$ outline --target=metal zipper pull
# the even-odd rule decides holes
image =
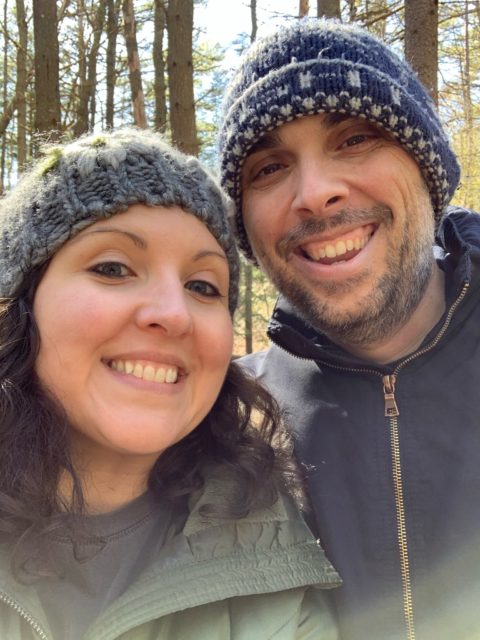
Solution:
[[[386,375],[382,377],[383,382],[383,386],[385,405],[385,417],[395,417],[399,416],[399,411],[396,403],[394,394],[395,390],[396,375]]]

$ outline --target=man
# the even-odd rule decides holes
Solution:
[[[245,360],[270,387],[288,413],[298,456],[308,470],[308,485],[317,532],[345,583],[335,593],[343,639],[350,640],[462,640],[480,638],[480,254],[480,219],[474,214],[454,209],[442,222],[433,251],[435,230],[459,182],[459,168],[431,101],[409,66],[364,30],[327,21],[298,22],[253,45],[227,90],[220,142],[222,181],[235,202],[239,242],[246,256],[257,261],[281,292],[269,329],[272,348]]]

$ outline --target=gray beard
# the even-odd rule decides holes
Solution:
[[[377,289],[372,293],[369,305],[365,305],[361,312],[336,316],[331,312],[330,303],[320,301],[309,291],[304,290],[293,283],[282,283],[282,292],[296,308],[305,321],[334,342],[355,345],[368,345],[384,340],[395,333],[397,329],[404,325],[418,306],[425,292],[433,271],[433,261],[424,259],[418,266],[418,270],[408,281],[401,275],[388,273],[379,281]]]
[[[385,273],[378,281],[368,298],[353,313],[335,313],[335,302],[328,299],[329,294],[344,292],[344,296],[355,295],[355,279],[351,279],[346,283],[323,285],[317,296],[314,289],[305,287],[300,283],[284,276],[283,272],[274,273],[268,269],[271,278],[279,290],[294,306],[304,320],[335,343],[347,345],[367,345],[382,341],[394,335],[398,329],[406,323],[416,309],[425,293],[433,272],[434,260],[432,248],[433,228],[423,229],[421,234],[416,235],[410,231],[411,225],[407,219],[401,246],[388,255]],[[352,212],[346,211],[338,214],[338,224],[353,218],[357,221],[372,219],[372,211]],[[376,207],[376,219],[390,227],[392,218],[390,210],[384,207]],[[287,251],[290,239],[281,242],[279,253]],[[304,235],[313,232],[313,221],[305,225]],[[303,235],[302,230],[296,230],[292,237],[292,242]]]

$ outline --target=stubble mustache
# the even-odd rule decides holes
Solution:
[[[368,209],[358,209],[346,208],[329,217],[318,217],[314,216],[304,221],[288,232],[282,239],[277,242],[276,249],[277,254],[283,259],[287,259],[291,253],[301,244],[309,240],[312,236],[322,234],[334,230],[339,227],[352,225],[359,226],[372,223],[378,225],[385,224],[387,228],[391,226],[393,219],[393,213],[391,209],[385,205],[380,204]]]

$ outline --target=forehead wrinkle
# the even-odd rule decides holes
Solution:
[[[352,121],[362,121],[362,119],[352,116],[349,114],[345,114],[337,112],[329,112],[324,114],[323,113],[322,124],[326,129],[334,128],[337,125],[343,122],[351,120]]]

